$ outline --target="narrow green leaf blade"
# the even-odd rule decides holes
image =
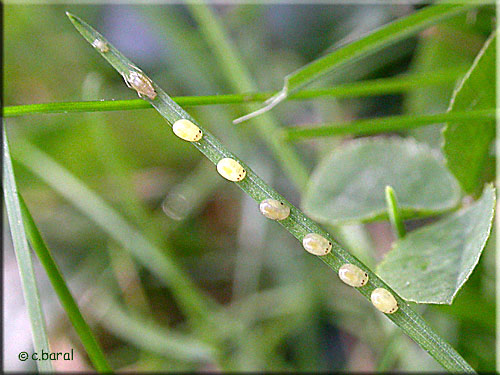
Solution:
[[[386,185],[390,185],[397,194],[400,213],[403,218],[430,215],[452,209],[457,206],[460,196],[459,186],[453,177],[446,169],[443,162],[426,146],[409,139],[395,138],[359,139],[337,149],[317,167],[313,173],[303,201],[304,210],[312,217],[321,222],[337,225],[350,222],[379,220],[388,218],[384,191]]]
[[[451,304],[454,297],[467,280],[477,264],[479,258],[489,236],[493,219],[495,203],[495,190],[492,185],[487,185],[480,199],[472,205],[435,223],[409,233],[405,238],[396,242],[393,248],[379,265],[377,269],[379,276],[387,282],[406,300],[420,303]]]
[[[315,80],[334,70],[365,57],[414,34],[440,21],[480,5],[471,3],[461,4],[447,3],[429,6],[406,17],[395,21],[382,27],[366,36],[308,64],[286,77],[282,91],[266,102],[267,106],[255,112],[235,120],[234,123],[242,122],[269,110],[280,102],[286,99],[289,94],[296,91]]]
[[[476,196],[480,194],[484,182],[492,180],[494,171],[494,159],[490,154],[491,143],[495,137],[495,119],[486,120],[452,121],[448,122],[443,132],[444,143],[442,148],[446,159],[447,166],[457,179],[465,192]],[[496,108],[496,37],[494,33],[487,41],[479,53],[471,67],[455,91],[451,100],[449,113],[454,113],[466,110],[470,111]]]
[[[20,207],[27,234],[30,242],[44,268],[51,283],[58,296],[58,297],[82,343],[97,371],[102,372],[111,372],[112,370],[108,363],[100,346],[86,322],[63,277],[54,259],[46,246],[36,225],[21,195],[19,195],[19,199]]]
[[[49,346],[46,326],[35,275],[32,262],[31,253],[25,231],[17,190],[16,182],[10,154],[7,135],[4,128],[3,133],[4,144],[3,145],[3,180],[5,204],[13,242],[19,269],[24,297],[31,323],[34,348],[35,352],[41,353],[42,351],[49,352]],[[36,361],[37,366],[40,371],[49,372],[53,371],[52,366],[50,361]]]

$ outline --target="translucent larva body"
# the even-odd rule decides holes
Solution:
[[[236,182],[240,181],[244,179],[246,175],[246,171],[236,160],[229,158],[223,158],[218,162],[217,166],[217,170],[220,175],[228,180]]]
[[[157,94],[154,88],[150,79],[141,72],[135,70],[131,70],[128,75],[129,76],[124,77],[125,82],[129,88],[135,89],[140,97],[146,96],[152,100],[157,96]]]
[[[200,140],[203,134],[201,129],[189,120],[185,119],[181,119],[176,121],[173,125],[172,129],[175,134],[182,139],[190,142],[194,142]]]
[[[345,283],[353,287],[362,287],[367,283],[369,278],[368,274],[355,265],[351,264],[344,264],[339,270],[339,278]]]
[[[286,206],[284,203],[277,200],[271,199],[266,199],[260,203],[259,208],[260,212],[266,217],[273,220],[284,220],[289,216],[290,212],[290,207]]]
[[[371,300],[373,305],[379,310],[390,315],[398,310],[398,305],[396,300],[392,294],[387,290],[383,288],[377,288],[372,291],[371,296]]]
[[[303,239],[302,243],[305,250],[314,255],[323,256],[327,254],[331,251],[332,247],[332,243],[322,236],[318,234],[314,233],[308,233]]]
[[[92,42],[92,46],[100,51],[100,52],[105,53],[109,51],[109,47],[107,43],[99,39],[95,39],[93,43]]]

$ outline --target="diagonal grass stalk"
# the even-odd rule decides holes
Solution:
[[[111,372],[112,370],[105,357],[103,351],[94,336],[90,328],[86,322],[63,277],[55,261],[47,247],[21,195],[19,195],[20,206],[28,237],[30,242],[46,272],[53,287],[75,330],[80,338],[85,349],[91,361],[98,372]]]
[[[291,74],[285,77],[283,89],[274,96],[265,102],[265,106],[256,111],[234,120],[233,123],[240,123],[268,111],[284,100],[292,93],[332,71],[353,63],[401,40],[415,34],[428,27],[438,22],[476,7],[481,4],[471,2],[461,4],[445,3],[428,6],[406,17],[388,24],[353,42],[309,63]]]
[[[199,141],[191,143],[210,160],[216,165],[222,158],[230,158],[236,160],[247,171],[244,179],[235,183],[257,202],[270,198],[275,199],[282,202],[290,207],[290,214],[286,219],[279,221],[282,226],[301,242],[308,233],[316,233],[328,239],[332,244],[332,252],[319,258],[337,273],[342,264],[350,263],[358,266],[369,274],[369,281],[365,286],[356,289],[369,301],[372,290],[376,288],[385,288],[393,294],[398,302],[399,308],[394,314],[385,315],[390,319],[446,369],[453,372],[474,372],[473,368],[443,339],[399,296],[382,280],[372,271],[334,241],[329,234],[316,223],[307,217],[277,192],[269,186],[242,161],[222,145],[218,139],[200,125],[185,111],[176,103],[155,83],[150,82],[156,93],[154,98],[144,97],[171,125],[181,119],[187,119],[203,130],[203,136]],[[109,44],[109,51],[100,53],[122,76],[129,76],[130,69],[139,70],[134,65],[110,44],[100,34],[87,24],[78,18],[68,13],[69,18],[76,28],[89,43],[93,43],[97,39]]]
[[[32,262],[31,253],[26,235],[22,212],[22,206],[20,202],[8,143],[7,134],[4,127],[3,132],[3,182],[5,203],[15,252],[19,270],[24,297],[31,325],[34,351],[41,354],[42,351],[49,352],[49,346],[45,320],[41,304],[40,297]],[[48,372],[53,372],[51,361],[36,361],[37,366],[39,371]],[[28,353],[24,352],[27,356],[25,360],[30,358]]]

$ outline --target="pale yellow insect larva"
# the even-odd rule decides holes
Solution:
[[[387,290],[383,288],[377,288],[372,291],[371,296],[371,301],[374,306],[379,310],[390,315],[398,310],[398,304],[396,300],[392,294]]]
[[[93,41],[92,46],[98,50],[103,53],[105,53],[109,51],[109,47],[107,43],[97,38]]]
[[[332,247],[332,243],[322,236],[318,234],[314,233],[308,233],[303,239],[302,243],[305,250],[314,255],[323,256],[327,254],[331,251]]]
[[[290,212],[290,208],[282,202],[272,199],[264,199],[259,205],[259,209],[262,214],[266,217],[273,220],[284,220],[289,216]]]
[[[172,127],[173,131],[176,135],[182,139],[190,142],[194,142],[200,140],[203,134],[201,129],[196,125],[189,120],[185,119],[180,119],[175,122]]]
[[[340,279],[345,283],[353,287],[362,287],[367,283],[369,278],[368,274],[355,265],[351,264],[345,264],[340,267],[338,274]]]
[[[229,158],[222,158],[217,164],[217,170],[220,175],[228,180],[236,182],[240,181],[244,179],[246,175],[246,171],[236,160]]]
[[[124,76],[124,80],[128,87],[134,89],[138,93],[139,97],[147,96],[149,99],[153,100],[157,95],[155,90],[150,79],[141,72],[135,70],[131,70],[128,75],[129,76]]]

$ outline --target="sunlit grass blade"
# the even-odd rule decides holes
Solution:
[[[393,77],[341,84],[328,88],[304,90],[289,95],[289,100],[309,100],[319,98],[351,98],[378,95],[402,93],[418,88],[430,86],[437,86],[451,83],[459,78],[464,69],[448,69],[432,72],[400,75]],[[3,117],[15,117],[39,113],[55,113],[88,112],[130,110],[152,108],[148,102],[140,99],[130,100],[105,100],[70,102],[57,102],[7,106],[3,108]],[[182,106],[194,106],[240,104],[265,101],[277,93],[275,92],[256,93],[197,96],[187,96],[171,97],[175,102]]]
[[[52,285],[75,330],[80,338],[90,359],[98,372],[110,372],[112,370],[108,363],[100,346],[94,336],[90,328],[83,317],[78,306],[73,297],[57,265],[41,236],[31,215],[21,195],[19,195],[20,208],[28,237],[31,244],[45,270]]]
[[[406,115],[375,118],[357,120],[346,123],[326,123],[315,125],[306,125],[288,128],[283,130],[284,137],[288,140],[292,141],[304,139],[345,135],[357,136],[366,135],[371,135],[386,132],[401,131],[434,124],[457,120],[490,120],[496,118],[496,109],[488,109],[486,110],[479,110],[459,112],[450,112],[416,116],[414,115]]]
[[[393,188],[388,185],[385,190],[385,194],[388,214],[390,219],[391,224],[397,238],[402,238],[406,235],[406,231],[400,210],[397,201],[396,194]]]
[[[46,329],[46,325],[35,275],[32,262],[31,253],[26,235],[17,188],[8,142],[7,135],[4,127],[3,132],[3,184],[5,204],[15,252],[18,264],[22,287],[25,301],[31,325],[34,351],[38,353],[50,351]],[[53,371],[52,365],[50,361],[35,361],[39,371],[49,372]],[[30,353],[26,352],[27,357],[23,360],[31,360]]]
[[[415,34],[424,29],[440,21],[478,6],[480,4],[469,3],[459,4],[447,3],[445,4],[431,5],[408,16],[390,23],[363,37],[308,64],[291,74],[286,76],[283,89],[274,96],[265,102],[265,106],[254,112],[234,120],[233,123],[239,123],[266,112],[284,100],[292,93],[332,71],[376,52],[403,39]]]
[[[185,313],[191,318],[200,317],[205,317],[214,306],[214,302],[201,292],[176,262],[161,249],[150,242],[143,234],[130,224],[108,204],[68,171],[39,149],[27,142],[20,140],[16,142],[17,146],[15,155],[17,160],[33,173],[38,176],[93,221],[112,238],[132,255],[139,262],[169,287]]]
[[[246,171],[246,177],[235,183],[258,203],[265,199],[275,199],[290,207],[290,215],[285,219],[278,222],[282,226],[301,242],[307,234],[313,233],[318,234],[332,243],[331,253],[318,257],[337,273],[340,267],[346,263],[355,264],[369,275],[369,280],[362,288],[355,288],[369,301],[371,293],[375,288],[384,288],[394,295],[399,307],[395,313],[385,315],[391,320],[447,370],[453,372],[474,372],[473,368],[443,339],[400,297],[382,280],[372,271],[355,257],[336,243],[330,235],[316,223],[310,219],[267,184],[242,161],[232,153],[216,138],[199,124],[182,108],[169,97],[156,83],[151,82],[157,94],[154,99],[146,98],[167,121],[171,125],[181,119],[187,119],[203,131],[203,137],[197,141],[191,142],[194,146],[216,165],[222,158],[230,158],[238,162]],[[106,42],[104,38],[88,25],[73,15],[68,15],[75,26],[90,43],[97,37]],[[117,62],[112,60],[120,58],[121,54],[114,54],[105,58],[122,74],[127,74],[130,65],[127,59]],[[114,47],[110,46],[110,51],[115,51]],[[119,69],[128,69],[124,71]]]

